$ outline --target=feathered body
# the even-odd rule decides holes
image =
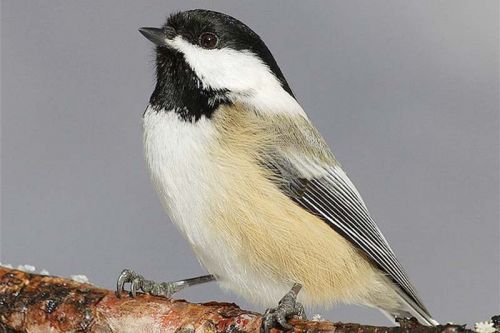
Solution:
[[[361,304],[376,307],[392,315],[415,315],[428,325],[434,322],[420,301],[389,246],[371,218],[361,197],[336,160],[321,136],[313,126],[296,100],[271,54],[257,35],[239,21],[220,13],[198,10],[175,14],[164,27],[166,32],[165,43],[157,48],[157,85],[144,116],[144,141],[145,153],[151,176],[165,209],[193,248],[202,265],[225,287],[255,302],[269,306],[276,304],[295,282],[304,286],[298,300],[308,305],[322,305],[337,302]],[[215,31],[221,40],[218,48],[208,50],[197,46],[195,38],[204,30]]]
[[[303,284],[303,291],[299,296],[305,304],[314,305],[331,303],[337,301],[370,305],[384,303],[387,308],[397,308],[393,290],[387,287],[387,281],[360,251],[320,219],[301,208],[282,192],[270,179],[273,175],[262,165],[265,152],[278,148],[293,149],[302,141],[309,140],[306,133],[291,131],[292,127],[296,130],[308,123],[302,118],[287,118],[286,123],[277,115],[273,122],[237,106],[219,108],[211,121],[201,120],[195,123],[181,121],[176,114],[147,110],[144,120],[146,156],[153,180],[167,210],[193,248],[199,259],[209,272],[216,275],[221,285],[265,306],[273,305],[297,282]],[[331,165],[336,165],[332,155],[319,145],[316,152],[310,152]],[[305,128],[314,133],[314,128]]]

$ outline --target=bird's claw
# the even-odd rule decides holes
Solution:
[[[141,275],[132,270],[128,269],[124,269],[121,273],[117,281],[116,297],[121,297],[121,293],[125,290],[125,284],[130,282],[130,289],[129,293],[131,297],[136,297],[138,290],[155,296],[164,296],[170,298],[176,290],[173,284],[167,282],[157,283],[151,280],[147,280]]]
[[[297,294],[290,290],[280,301],[277,307],[273,308],[267,309],[263,316],[261,330],[264,333],[269,333],[270,330],[278,325],[284,329],[288,330],[293,327],[287,322],[291,317],[296,316],[300,319],[306,319],[306,315],[302,304],[296,301]]]

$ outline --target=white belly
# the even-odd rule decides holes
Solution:
[[[152,180],[164,206],[173,221],[188,240],[195,246],[201,246],[209,236],[206,227],[204,210],[210,197],[210,170],[209,153],[207,148],[214,136],[213,127],[206,119],[201,119],[195,123],[186,122],[179,119],[176,113],[162,111],[156,112],[149,107],[144,116],[144,145],[146,161],[149,168]]]
[[[202,255],[207,252],[207,246],[213,244],[215,233],[211,230],[207,218],[210,202],[215,200],[213,170],[208,147],[214,139],[214,128],[208,119],[201,119],[195,123],[186,122],[178,118],[176,113],[162,111],[158,112],[148,108],[144,116],[144,145],[146,161],[149,168],[152,180],[164,207],[173,221],[193,247],[197,255]],[[203,258],[199,258],[204,262]]]
[[[219,183],[222,176],[209,150],[211,144],[215,139],[216,131],[210,120],[201,119],[194,124],[180,120],[174,112],[155,111],[149,108],[144,115],[144,144],[146,160],[150,170],[152,180],[163,204],[171,219],[191,245],[203,266],[212,274],[216,275],[221,286],[234,291],[255,302],[270,305],[275,304],[289,288],[288,284],[283,285],[276,281],[271,281],[264,272],[256,272],[249,268],[239,258],[241,244],[236,239],[226,239],[215,228],[209,218],[212,205],[222,204],[225,200]]]

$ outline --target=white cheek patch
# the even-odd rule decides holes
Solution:
[[[282,85],[266,64],[255,54],[247,50],[237,50],[226,48],[209,50],[192,44],[178,36],[171,40],[165,40],[169,45],[183,54],[187,62],[201,81],[204,88],[210,88],[216,90],[230,90],[230,96],[236,101],[248,104],[249,106],[261,111],[274,112],[298,113],[305,117],[305,113],[295,99],[283,89]]]
[[[244,92],[251,86],[258,85],[263,78],[269,71],[265,65],[255,56],[248,51],[238,51],[230,49],[216,49],[208,50],[192,44],[181,37],[177,36],[172,40],[168,40],[168,44],[184,54],[185,58],[188,63],[196,73],[205,86],[214,89],[228,89],[232,91]]]

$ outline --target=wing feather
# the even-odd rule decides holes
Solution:
[[[419,315],[426,322],[432,325],[433,321],[420,300],[407,275],[391,249],[388,243],[371,217],[358,191],[341,168],[321,135],[306,117],[280,113],[265,112],[261,110],[246,110],[244,105],[242,112],[233,112],[225,114],[231,120],[231,125],[225,126],[224,131],[230,131],[235,139],[242,142],[241,150],[250,145],[239,139],[243,133],[252,135],[248,142],[258,147],[249,148],[249,155],[262,165],[263,173],[286,195],[300,206],[321,219],[363,252],[394,282],[395,290],[413,315]],[[406,308],[397,310],[406,311]]]
[[[402,300],[404,309],[396,309],[400,314],[409,311],[429,324],[433,324],[433,320],[420,300],[407,275],[391,249],[388,243],[371,217],[358,191],[337,162],[321,135],[306,117],[279,113],[266,112],[256,109],[246,110],[244,105],[239,112],[220,113],[228,123],[220,128],[234,140],[241,143],[241,150],[248,149],[249,156],[262,166],[263,172],[282,192],[304,209],[317,216],[343,236],[364,253],[394,282],[394,288]],[[250,135],[242,141],[242,135]]]
[[[335,162],[330,165],[325,165],[324,161],[311,161],[302,156],[292,156],[282,151],[273,153],[274,159],[271,163],[267,163],[268,168],[272,164],[273,179],[286,194],[298,204],[323,220],[371,258],[376,265],[400,288],[406,298],[428,315],[428,311],[420,300],[408,277],[385,238],[371,217],[359,193],[340,166]]]

